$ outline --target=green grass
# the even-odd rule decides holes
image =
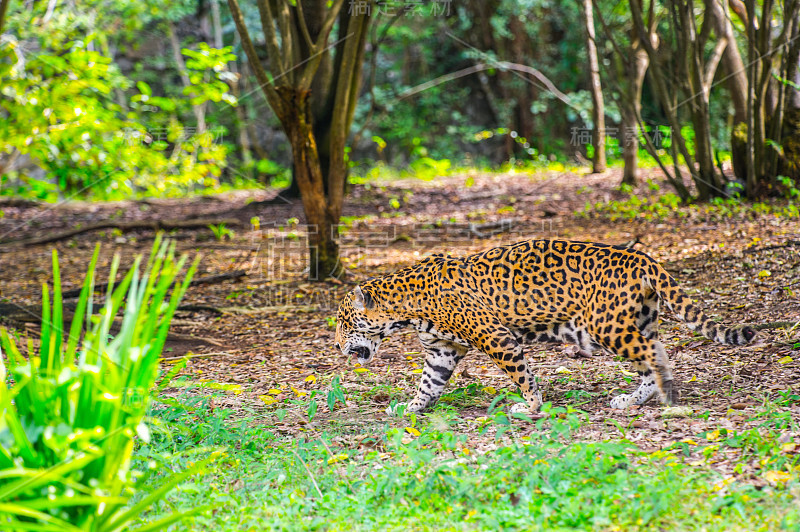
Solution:
[[[682,204],[679,197],[673,193],[669,192],[661,195],[640,196],[632,193],[626,199],[592,203],[587,201],[583,209],[575,213],[580,217],[599,216],[611,221],[643,219],[649,221],[662,221],[687,218],[714,221],[745,218],[753,218],[759,215],[771,215],[779,218],[794,219],[800,217],[800,210],[796,200],[790,198],[778,199],[772,198],[765,201],[750,203],[738,198],[715,198],[707,203]],[[630,193],[630,190],[623,189],[622,192]]]
[[[220,446],[228,450],[206,475],[182,486],[151,511],[153,520],[163,513],[209,504],[217,506],[215,512],[193,517],[192,530],[634,530],[796,530],[800,523],[800,468],[796,454],[783,452],[780,435],[798,427],[785,412],[764,408],[762,427],[741,433],[722,430],[703,434],[699,441],[685,442],[655,453],[646,453],[625,439],[595,442],[575,441],[574,436],[586,419],[582,412],[546,407],[549,417],[531,423],[510,421],[502,409],[481,418],[466,420],[450,415],[449,406],[441,413],[375,422],[367,419],[344,423],[336,419],[298,427],[294,437],[281,436],[277,413],[251,412],[242,417],[224,409],[209,409],[209,398],[186,396],[153,412],[157,427],[150,443],[137,448],[138,460],[159,462],[159,470],[182,469]],[[736,452],[744,462],[762,464],[757,478],[771,478],[769,485],[724,477],[708,465],[728,452]],[[486,392],[468,387],[450,392],[449,396],[486,399]]]

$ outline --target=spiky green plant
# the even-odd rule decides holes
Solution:
[[[188,476],[204,468],[203,463],[165,480],[155,492],[135,497],[145,476],[129,468],[135,439],[149,440],[149,429],[143,422],[171,319],[197,267],[197,259],[180,282],[179,277],[187,258],[175,259],[174,246],[158,237],[143,272],[140,276],[141,255],[118,285],[114,283],[119,265],[119,255],[112,262],[104,304],[96,314],[92,306],[99,247],[95,249],[69,331],[65,333],[57,252],[53,251],[53,282],[52,303],[47,285],[43,286],[42,327],[38,346],[29,339],[25,357],[16,342],[5,328],[0,328],[0,476],[0,530],[114,531],[130,529],[140,514]],[[174,514],[158,522],[139,526],[136,530],[158,530],[184,516]],[[115,319],[122,308],[122,318]]]

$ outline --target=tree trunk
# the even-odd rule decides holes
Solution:
[[[626,106],[621,108],[623,134],[622,139],[622,152],[624,165],[623,172],[622,183],[634,186],[638,183],[638,151],[639,147],[638,140],[638,135],[636,135],[637,125],[636,115],[631,109]]]
[[[755,197],[758,186],[757,182],[755,148],[756,140],[755,128],[757,109],[755,103],[756,91],[755,87],[759,63],[756,59],[757,47],[755,25],[755,4],[749,1],[746,5],[748,23],[746,29],[747,46],[748,50],[747,81],[746,131],[747,138],[746,157],[746,172],[745,189],[748,197]]]
[[[172,22],[168,20],[167,25],[168,34],[173,54],[173,58],[175,62],[184,87],[191,87],[191,82],[187,73],[185,63],[181,51],[180,43],[178,39]],[[205,114],[206,103],[198,105],[192,105],[192,110],[196,120],[196,133],[204,133],[206,129]]]
[[[605,148],[605,128],[604,105],[595,35],[594,21],[591,0],[584,0],[584,20],[586,28],[587,46],[587,52],[589,63],[593,109],[593,116],[594,128],[592,139],[594,148],[593,165],[593,173],[604,172],[607,166]]]
[[[800,90],[791,86],[785,87],[787,93],[784,99],[784,121],[780,126],[782,127],[781,136],[784,155],[779,161],[777,173],[792,178],[796,184],[800,184]],[[800,62],[800,21],[796,15],[794,31],[790,42],[792,43],[787,54],[786,78],[796,85],[800,85],[800,71],[798,67]]]
[[[339,259],[336,229],[342,211],[347,163],[345,156],[346,143],[355,109],[361,77],[364,47],[371,9],[362,14],[341,11],[345,0],[318,0],[292,3],[261,0],[257,1],[270,67],[281,74],[269,79],[248,31],[238,0],[227,0],[249,61],[264,95],[280,121],[292,147],[293,165],[293,181],[299,189],[308,226],[309,252],[309,280],[319,280],[339,276],[344,272]],[[331,110],[329,128],[315,129],[315,111],[322,114],[325,121],[327,109]],[[338,18],[340,37],[334,45],[328,46],[330,34]],[[328,69],[329,51],[335,48],[335,66]],[[312,109],[313,87],[317,88]]]
[[[2,34],[4,29],[4,24],[7,12],[8,5],[10,4],[10,0],[0,0],[0,34]]]
[[[532,85],[525,83],[519,89],[517,98],[515,100],[515,115],[514,120],[518,134],[528,141],[533,138],[534,132],[531,107],[532,107]],[[511,16],[509,22],[509,30],[512,36],[510,46],[511,56],[513,61],[520,64],[526,64],[525,50],[529,48],[528,35],[518,16]]]
[[[628,100],[621,103],[621,108],[623,132],[623,159],[624,163],[622,184],[636,185],[638,178],[638,152],[639,146],[637,130],[638,123],[637,116],[641,116],[641,102],[644,79],[649,65],[649,58],[646,51],[642,47],[634,32],[630,49],[633,59],[626,62],[628,73],[627,95],[622,96]]]
[[[669,171],[659,157],[650,134],[643,130],[645,126],[640,113],[637,117],[639,126],[645,138],[648,151],[657,161],[667,179],[684,202],[692,198],[683,181],[683,177],[679,165],[678,153],[684,158],[694,178],[696,173],[694,162],[687,149],[686,144],[681,134],[680,122],[677,115],[675,101],[676,91],[671,90],[667,82],[665,68],[659,58],[660,40],[656,32],[657,26],[652,10],[653,6],[651,1],[651,6],[649,26],[644,25],[643,8],[639,0],[628,0],[633,20],[633,30],[647,54],[650,65],[648,72],[656,98],[665,110],[665,114],[673,133],[671,144],[674,172],[674,177]]]
[[[294,178],[300,191],[308,226],[309,252],[309,280],[320,280],[330,277],[338,277],[342,272],[342,266],[339,261],[338,246],[334,232],[336,222],[327,205],[323,175],[311,120],[312,115],[309,101],[310,91],[284,86],[276,88],[282,104],[280,109],[276,109],[293,149]]]
[[[733,109],[733,125],[730,135],[731,153],[733,172],[738,179],[745,183],[747,172],[747,141],[745,131],[747,120],[747,82],[746,69],[739,50],[735,34],[730,19],[730,14],[726,3],[711,2],[710,9],[706,11],[707,16],[714,16],[714,30],[720,38],[726,38],[728,43],[723,53],[720,64],[725,85],[728,91]]]

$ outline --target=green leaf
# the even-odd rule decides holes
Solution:
[[[147,96],[152,96],[152,91],[148,84],[142,81],[136,81],[136,86],[140,93],[141,93]]]
[[[214,452],[209,458],[195,464],[179,474],[175,474],[163,481],[159,488],[150,493],[133,506],[110,517],[108,521],[103,520],[104,528],[108,530],[114,530],[118,529],[149,508],[152,504],[161,499],[171,490],[186,479],[193,475],[205,471],[208,465],[219,457],[220,452]]]

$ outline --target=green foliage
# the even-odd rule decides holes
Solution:
[[[226,239],[232,239],[235,235],[234,231],[230,229],[223,223],[219,224],[212,224],[208,226],[218,241],[222,241]]]
[[[795,182],[791,178],[784,176],[777,176],[776,180],[780,185],[783,190],[784,197],[790,200],[800,200],[800,189],[798,189]]]
[[[755,522],[764,529],[795,528],[800,521],[793,490],[799,488],[797,473],[762,474],[779,480],[764,488],[725,478],[684,457],[682,445],[651,453],[643,452],[627,441],[575,442],[575,433],[584,421],[580,413],[552,407],[545,408],[546,417],[520,431],[501,408],[486,417],[469,421],[468,435],[438,413],[404,418],[401,426],[359,420],[358,446],[342,444],[352,438],[352,422],[339,433],[333,420],[303,438],[281,439],[279,429],[286,412],[259,415],[255,412],[232,422],[230,410],[204,408],[209,398],[186,396],[190,411],[170,407],[156,413],[165,423],[162,431],[138,451],[141,460],[201,444],[228,447],[228,452],[195,487],[171,494],[168,503],[179,510],[209,503],[219,505],[215,514],[193,517],[192,530],[284,529],[327,530],[419,529],[474,530],[540,530],[657,529],[750,530]],[[745,448],[751,457],[773,460],[780,452],[777,435],[774,428],[759,441],[758,432],[706,434],[709,460]],[[474,433],[501,431],[508,437],[503,446],[474,452]],[[797,461],[769,462],[766,467],[792,471]],[[185,459],[179,454],[163,459],[166,466],[180,467]],[[312,401],[297,405],[292,415],[306,416]],[[470,387],[450,393],[477,396],[483,391]]]
[[[235,60],[236,56],[231,53],[232,47],[228,46],[221,49],[210,48],[207,43],[200,42],[197,50],[185,48],[181,52],[190,59],[184,63],[189,71],[190,86],[184,89],[184,95],[189,96],[191,105],[200,105],[208,101],[224,101],[234,106],[238,103],[229,92],[228,82],[235,80],[235,75],[228,70],[228,63]]]
[[[94,252],[68,335],[64,329],[60,276],[56,251],[53,252],[53,281],[52,304],[48,286],[43,286],[42,329],[38,346],[29,340],[26,359],[7,329],[0,329],[0,375],[4,382],[0,391],[0,526],[4,530],[67,530],[112,531],[130,527],[148,507],[188,476],[203,470],[207,462],[201,462],[179,474],[165,478],[146,495],[142,488],[154,469],[143,473],[129,468],[135,440],[149,441],[149,428],[143,421],[170,322],[197,266],[196,260],[181,282],[178,278],[186,259],[174,260],[174,247],[158,238],[142,275],[140,275],[141,256],[136,258],[132,267],[119,284],[114,284],[120,260],[116,255],[111,267],[105,305],[95,314],[93,296],[99,246]],[[157,530],[182,518],[176,513],[139,530]],[[120,310],[123,314],[116,335],[111,336],[111,326]]]
[[[200,132],[181,123],[180,115],[190,114],[191,106],[210,101],[236,105],[226,83],[233,78],[225,65],[234,58],[228,47],[218,51],[202,43],[197,51],[186,50],[188,76],[192,84],[185,91],[188,98],[172,98],[155,95],[147,84],[141,81],[134,83],[120,72],[111,59],[109,37],[103,24],[104,17],[96,13],[96,19],[72,11],[72,6],[59,4],[51,19],[40,24],[38,8],[15,12],[9,20],[17,35],[4,40],[0,45],[0,127],[5,133],[3,150],[8,157],[28,157],[31,164],[42,169],[44,174],[22,170],[7,172],[0,181],[0,193],[54,200],[59,196],[89,196],[103,199],[126,198],[136,195],[160,196],[182,194],[196,190],[218,188],[228,149],[216,140],[219,130]],[[127,12],[137,6],[118,2],[107,9]],[[91,4],[84,7],[90,11],[98,7]]]
[[[633,193],[632,187],[624,184],[619,187],[620,192],[631,195],[626,199],[592,203],[587,201],[583,209],[576,214],[580,216],[602,216],[612,221],[642,219],[650,221],[661,221],[691,217],[715,220],[746,217],[761,214],[769,214],[786,218],[800,218],[800,208],[793,200],[785,201],[774,200],[749,204],[737,197],[727,198],[715,197],[707,204],[683,204],[676,194],[670,193],[642,197]],[[652,184],[649,188],[653,190]]]

